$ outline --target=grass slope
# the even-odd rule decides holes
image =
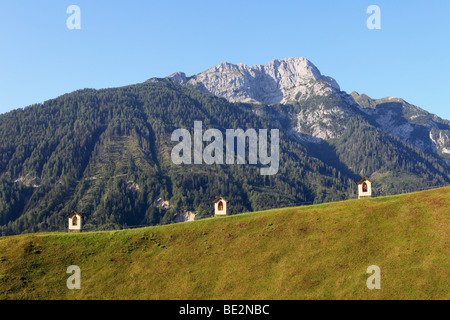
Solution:
[[[421,192],[402,195],[272,210],[170,225],[130,230],[97,232],[76,234],[58,233],[29,234],[0,238],[0,299],[449,299],[449,233],[450,187]],[[81,290],[70,290],[66,287],[67,269],[71,264],[81,267]],[[366,268],[375,264],[381,268],[381,290],[368,290]]]

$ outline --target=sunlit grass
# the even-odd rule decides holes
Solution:
[[[449,235],[450,187],[390,197],[345,201],[319,205],[279,209],[156,227],[118,231],[89,232],[77,234],[59,233],[38,233],[0,238],[0,299],[449,299],[450,295],[448,283],[449,267]],[[71,265],[78,265],[81,269],[81,290],[68,290],[66,268]],[[368,290],[366,268],[371,265],[378,265],[381,269],[381,290]]]

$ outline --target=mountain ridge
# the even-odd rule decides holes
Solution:
[[[393,128],[414,121],[409,139],[403,140],[377,122],[384,115],[375,112],[391,106],[383,104],[367,110],[356,103],[353,97],[322,80],[315,80],[319,74],[304,61],[305,75],[299,82],[302,89],[308,90],[316,84],[330,89],[317,94],[312,91],[304,96],[295,88],[288,92],[291,96],[296,92],[293,101],[285,104],[230,102],[225,98],[167,78],[154,78],[142,83],[117,88],[78,90],[38,104],[0,115],[0,233],[4,235],[65,229],[65,216],[73,209],[85,215],[85,231],[117,229],[132,225],[158,225],[179,221],[182,212],[190,212],[200,219],[213,215],[211,201],[220,195],[230,201],[230,215],[302,203],[317,203],[348,199],[355,196],[355,184],[363,175],[372,178],[375,195],[387,195],[450,184],[449,168],[443,159],[447,146],[445,121],[441,123],[432,116],[404,118],[402,114],[413,115],[418,110],[394,101]],[[278,129],[280,133],[280,166],[277,175],[262,177],[257,165],[175,165],[171,160],[170,153],[175,144],[170,137],[174,130],[182,128],[192,132],[195,121],[202,121],[204,130],[212,128],[224,132],[228,129]],[[413,141],[431,142],[430,136],[442,148],[414,148]],[[436,126],[426,127],[428,117],[435,120]],[[233,65],[221,65],[232,70]],[[272,65],[281,66],[280,60]]]
[[[336,97],[344,102],[348,107],[335,106],[328,110],[314,110],[312,114],[307,110],[303,110],[297,114],[298,123],[294,130],[304,135],[304,139],[310,141],[319,141],[338,137],[340,133],[329,129],[328,122],[336,120],[335,116],[330,117],[330,113],[344,115],[346,109],[357,108],[362,111],[371,122],[383,131],[424,152],[437,154],[446,164],[450,165],[450,121],[442,119],[400,98],[392,97],[373,99],[364,93],[360,95],[354,91],[349,94],[340,90],[340,86],[334,78],[322,75],[319,69],[308,59],[301,57],[291,57],[283,59],[275,59],[263,65],[248,66],[242,63],[234,64],[227,62],[221,63],[195,75],[188,77],[182,72],[175,73],[165,78],[186,86],[192,86],[200,90],[226,99],[231,102],[258,103],[271,105],[279,103],[284,104],[301,103],[315,96],[323,96]],[[304,126],[314,126],[313,130],[303,130]],[[398,104],[402,104],[402,110],[394,111]],[[422,118],[428,118],[428,123],[418,122]],[[402,113],[409,113],[406,118]]]
[[[300,58],[293,57],[282,59],[275,59],[263,65],[248,66],[242,63],[236,64],[225,62],[212,67],[209,69],[198,74],[188,77],[181,71],[166,77],[183,85],[191,85],[197,87],[204,92],[211,93],[218,96],[224,97],[231,102],[259,102],[264,104],[285,103],[292,100],[299,94],[308,96],[314,94],[320,94],[331,93],[335,91],[339,92],[340,88],[338,84],[333,78],[322,75],[317,67],[305,58]]]
[[[403,99],[395,97],[388,97],[377,99],[370,98],[365,94],[360,95],[352,91],[351,95],[364,113],[366,113],[371,120],[378,124],[382,130],[423,151],[429,153],[436,153],[448,164],[450,164],[450,121],[441,118],[419,107],[409,103]]]

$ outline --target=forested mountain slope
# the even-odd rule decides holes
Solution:
[[[45,102],[0,115],[0,229],[2,235],[26,232],[65,230],[66,216],[73,209],[85,215],[85,230],[117,229],[129,225],[151,225],[171,223],[177,213],[187,210],[196,213],[196,219],[213,215],[212,199],[222,196],[229,200],[229,214],[307,203],[347,199],[355,195],[355,182],[365,175],[372,178],[376,195],[400,193],[431,186],[444,186],[450,183],[449,168],[437,154],[427,154],[379,128],[368,119],[365,113],[348,101],[348,96],[341,92],[336,95],[313,95],[282,104],[269,105],[234,102],[203,92],[194,86],[179,84],[171,79],[151,79],[143,83],[117,88],[97,90],[91,89],[78,90]],[[280,167],[276,175],[260,175],[260,165],[175,165],[171,159],[171,151],[176,142],[170,141],[174,129],[185,128],[193,133],[194,121],[203,121],[203,130],[213,128],[225,133],[227,129],[280,129]],[[161,201],[168,201],[168,206],[160,206]]]

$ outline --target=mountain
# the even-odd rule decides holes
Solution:
[[[43,299],[66,300],[122,299],[131,300],[166,299],[170,300],[203,299],[236,300],[255,299],[267,300],[287,299],[396,300],[449,299],[448,280],[448,227],[450,215],[450,187],[409,194],[272,210],[163,226],[125,230],[74,234],[62,233],[28,234],[1,238],[0,243],[0,299]],[[81,290],[68,290],[65,283],[71,275],[65,272],[70,265],[77,265],[81,271]],[[381,290],[368,290],[366,284],[368,277],[367,268],[372,265],[379,266],[381,273]]]
[[[390,97],[379,99],[373,99],[364,94],[359,95],[358,93],[352,91],[351,95],[367,116],[377,127],[390,134],[399,138],[404,142],[429,154],[436,154],[450,165],[450,121],[442,119],[437,116],[430,113],[399,98]]]
[[[360,95],[354,91],[349,95],[341,90],[337,82],[332,78],[321,74],[317,67],[305,58],[276,59],[264,65],[249,66],[241,64],[222,63],[196,75],[188,77],[180,71],[166,78],[183,85],[192,86],[204,92],[225,98],[231,102],[247,102],[267,104],[289,104],[306,101],[317,96],[335,98],[342,100],[346,107],[336,106],[327,109],[323,104],[315,108],[303,109],[296,114],[298,121],[297,131],[319,139],[326,139],[338,137],[345,123],[346,115],[353,117],[351,109],[359,108],[370,123],[385,132],[400,139],[407,144],[427,154],[431,153],[436,155],[450,165],[450,122],[430,113],[399,98],[389,97],[378,99],[373,99],[364,94]],[[329,126],[338,123],[342,125],[334,129]],[[320,141],[315,138],[308,141]]]
[[[306,97],[314,95],[327,95],[340,90],[339,86],[335,80],[329,77],[323,76],[320,72],[311,62],[304,58],[289,58],[285,59],[277,59],[263,65],[248,66],[244,64],[240,64],[222,63],[207,70],[199,74],[187,78],[183,72],[177,72],[167,78],[177,82],[183,85],[192,85],[204,92],[209,93],[226,98],[229,102],[259,102],[264,104],[285,103],[296,100],[298,96]]]
[[[400,112],[396,104],[391,116],[399,121],[383,121],[383,110],[390,107],[373,100],[370,106],[358,103],[359,99],[340,90],[335,80],[322,75],[312,63],[303,58],[290,58],[273,61],[263,66],[250,67],[225,63],[192,77],[178,73],[166,78],[152,78],[142,83],[118,88],[78,90],[47,101],[0,115],[0,231],[2,235],[43,231],[63,231],[66,227],[66,215],[74,209],[85,216],[84,230],[118,229],[129,226],[166,224],[190,218],[200,219],[213,215],[212,200],[221,195],[229,201],[229,214],[302,204],[341,200],[355,197],[355,182],[363,176],[371,177],[375,195],[387,195],[450,184],[449,167],[446,160],[448,122],[429,114],[414,117],[413,112],[423,112],[406,104]],[[216,129],[223,133],[228,129],[279,129],[279,169],[276,175],[260,175],[261,163],[244,165],[232,164],[174,164],[170,155],[177,142],[172,140],[172,132],[182,128],[193,134],[195,121],[202,121],[203,130]],[[437,148],[418,148],[411,143],[425,138],[428,129]],[[414,128],[408,139],[396,134],[395,126],[406,121]]]

